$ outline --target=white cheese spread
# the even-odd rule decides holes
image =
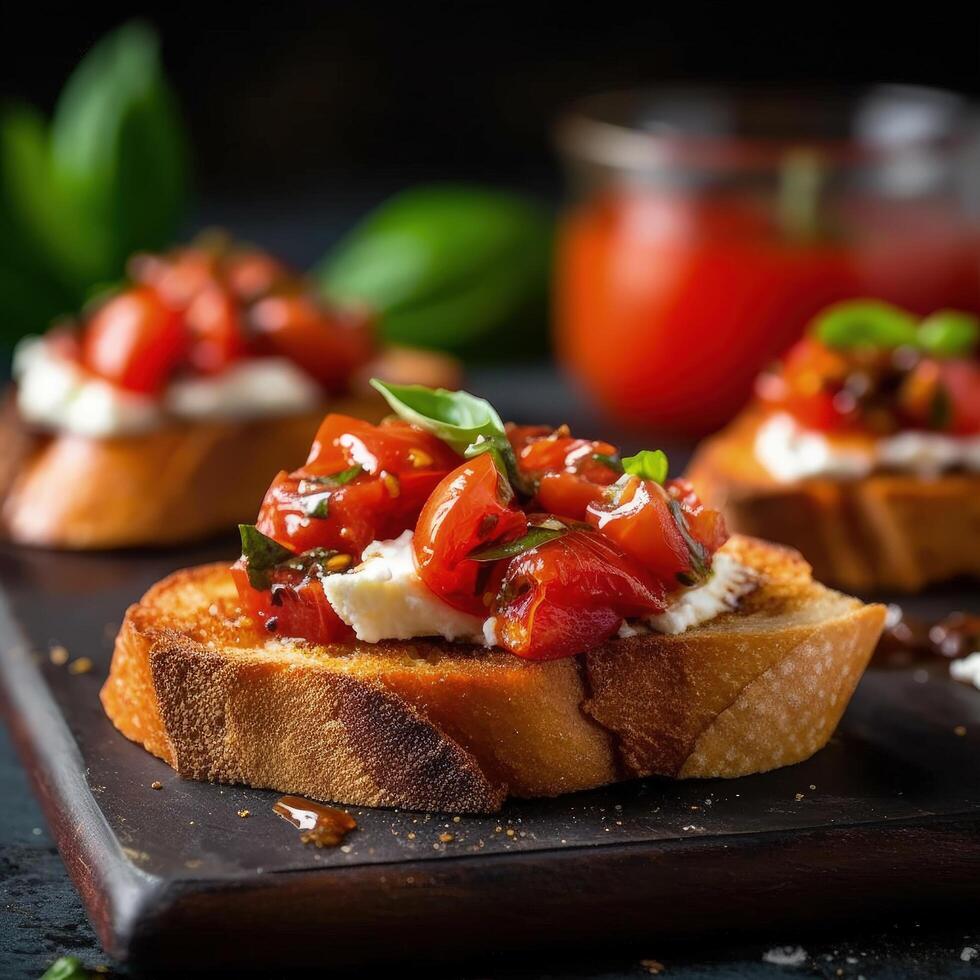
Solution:
[[[324,593],[337,615],[353,629],[358,639],[372,643],[385,639],[409,639],[417,637],[437,637],[483,644],[485,640],[485,620],[454,609],[431,592],[418,575],[412,545],[413,531],[407,531],[392,541],[375,541],[365,549],[360,565],[348,572],[326,576],[323,580]]]
[[[856,441],[836,440],[802,426],[787,413],[776,413],[760,426],[755,438],[754,451],[757,459],[778,482],[792,482],[809,478],[860,479],[879,469],[897,470],[925,477],[935,476],[949,469],[962,468],[970,472],[980,472],[980,436],[954,436],[941,433],[906,431],[894,436]]]
[[[439,637],[452,641],[460,640],[489,647],[497,645],[497,623],[494,617],[483,619],[454,609],[430,591],[418,575],[412,545],[413,531],[406,531],[399,538],[389,541],[375,541],[365,549],[361,564],[348,572],[329,575],[323,579],[324,593],[337,615],[353,629],[358,639],[369,643],[391,638],[404,640],[420,637]],[[705,584],[682,593],[671,607],[662,614],[622,624],[619,637],[652,632],[679,633],[734,608],[739,598],[748,593],[757,583],[756,573],[722,552],[715,556],[712,576]]]
[[[624,623],[618,634],[621,638],[639,635],[651,631],[669,634],[678,634],[711,620],[723,613],[736,609],[739,600],[754,589],[758,583],[758,575],[754,570],[742,564],[726,553],[720,551],[713,558],[711,575],[704,584],[681,593],[663,613]]]
[[[287,358],[248,358],[212,377],[178,378],[171,382],[160,399],[124,390],[95,376],[76,363],[52,350],[42,338],[32,337],[21,342],[14,353],[13,372],[18,385],[17,402],[22,417],[33,425],[93,438],[106,438],[144,433],[165,425],[168,420],[219,420],[261,418],[300,413],[317,407],[323,397],[318,385]]]

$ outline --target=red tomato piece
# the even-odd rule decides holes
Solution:
[[[377,425],[333,413],[322,422],[306,465],[293,473],[280,472],[263,499],[257,524],[260,531],[299,553],[319,546],[348,553],[357,559],[370,541],[394,537],[414,526],[422,507],[439,482],[459,463],[459,457],[441,441],[408,423],[393,420]],[[340,485],[331,485],[329,477],[344,473],[348,479]],[[352,467],[362,468],[352,475]]]
[[[149,287],[137,286],[110,298],[94,312],[86,324],[82,340],[83,362],[89,370],[118,386],[135,392],[154,394],[162,390],[175,368],[185,359],[188,348],[187,332],[180,316],[162,300],[158,293]]]
[[[354,370],[366,362],[372,353],[371,335],[366,320],[328,310],[311,296],[303,294],[270,296],[259,300],[250,309],[250,320],[257,334],[271,350],[291,359],[330,391],[342,390]]]
[[[327,644],[346,641],[354,638],[353,632],[336,614],[323,593],[322,584],[318,578],[287,569],[272,574],[271,589],[261,590],[252,586],[242,558],[231,567],[232,574],[243,609],[259,627],[276,636],[302,638],[314,643]]]
[[[516,655],[535,660],[548,660],[575,655],[599,645],[613,635],[626,617],[662,612],[665,607],[665,589],[645,568],[620,550],[615,543],[595,531],[575,530],[509,560],[494,608],[499,643]]]
[[[713,551],[725,540],[724,524],[720,514],[703,508],[687,481],[673,481],[669,490],[654,482],[633,476],[626,479],[608,500],[588,506],[587,520],[619,546],[623,551],[641,564],[669,589],[695,584],[703,579],[710,568]]]
[[[229,291],[216,284],[211,284],[197,294],[186,309],[185,320],[192,339],[189,355],[189,360],[194,368],[205,374],[218,374],[245,354],[245,344],[238,307],[234,297]]]
[[[944,386],[949,397],[950,417],[948,430],[956,435],[974,435],[980,432],[980,361],[952,360],[941,362],[941,382]]]
[[[462,464],[443,479],[425,503],[416,526],[414,550],[420,577],[433,592],[455,608],[478,615],[487,613],[480,578],[492,570],[490,565],[472,560],[468,557],[475,549],[493,542],[504,542],[520,536],[527,528],[527,516],[516,506],[509,486],[500,475],[490,455],[485,453]]]
[[[607,443],[574,438],[559,430],[552,431],[542,427],[512,426],[507,430],[521,469],[538,484],[536,503],[540,510],[576,520],[583,520],[587,505],[602,498],[603,487],[615,482],[620,470],[604,461],[603,457],[618,457],[617,448]]]
[[[222,264],[222,271],[225,281],[232,292],[242,302],[253,302],[281,285],[289,283],[290,275],[287,269],[280,262],[263,252],[251,250],[234,252],[226,257]]]

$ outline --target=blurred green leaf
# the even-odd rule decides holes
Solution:
[[[8,107],[0,117],[0,213],[3,259],[13,267],[33,272],[36,278],[50,278],[59,284],[68,298],[74,296],[99,270],[105,243],[97,228],[88,227],[81,208],[57,181],[52,165],[48,135],[43,118],[28,106]]]
[[[78,310],[95,286],[119,278],[132,251],[164,247],[171,241],[184,215],[187,193],[186,139],[174,101],[161,73],[157,39],[150,27],[131,22],[104,38],[83,59],[62,90],[50,128],[40,114],[28,106],[6,106],[0,112],[0,338],[10,341],[25,333],[45,330],[53,316]]]
[[[523,197],[504,191],[464,185],[434,185],[407,190],[384,203],[349,234],[315,272],[326,296],[341,303],[365,303],[379,314],[383,334],[391,341],[456,351],[503,342],[499,331],[527,325],[537,313],[539,335],[543,331],[551,248],[551,222],[541,207]],[[534,338],[524,333],[523,344],[533,343]]]
[[[175,101],[163,77],[159,56],[159,41],[153,29],[141,22],[129,22],[102,39],[85,57],[67,81],[56,107],[51,129],[51,147],[56,180],[78,202],[91,221],[107,231],[102,278],[116,276],[133,250],[161,248],[170,242],[183,216],[188,188],[186,139]]]

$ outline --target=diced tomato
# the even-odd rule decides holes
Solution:
[[[455,608],[477,615],[486,614],[486,605],[480,579],[492,570],[489,565],[472,560],[468,557],[475,549],[493,542],[504,542],[520,536],[527,528],[527,516],[516,506],[512,492],[499,473],[490,455],[486,453],[462,464],[443,479],[426,502],[418,520],[414,540],[414,551],[420,577],[433,592]]]
[[[370,541],[395,537],[414,526],[425,501],[448,472],[459,464],[459,457],[438,439],[402,421],[387,421],[379,425],[332,413],[322,422],[306,465],[293,473],[280,472],[265,495],[256,524],[260,531],[299,553],[320,546],[351,554],[356,560]],[[346,473],[346,482],[332,486],[328,478]],[[352,475],[351,467],[362,468]]]
[[[516,452],[519,468],[537,484],[536,505],[540,510],[576,520],[583,520],[588,504],[601,499],[604,486],[615,482],[619,474],[618,469],[607,461],[618,456],[617,448],[607,443],[574,438],[559,430],[552,431],[542,427],[510,426],[507,433]]]
[[[434,436],[401,420],[389,419],[377,425],[346,415],[331,413],[325,417],[317,432],[304,468],[310,472],[329,474],[358,463],[368,473],[375,474],[385,471],[397,474],[415,471],[439,470],[445,473],[459,465],[460,457]]]
[[[254,250],[241,250],[233,252],[227,256],[222,264],[222,272],[227,285],[239,300],[245,302],[252,302],[266,295],[275,288],[290,280],[289,272],[280,262],[265,253]]]
[[[941,362],[941,382],[948,394],[950,414],[948,430],[956,435],[974,435],[980,432],[980,361],[952,360]]]
[[[669,490],[654,482],[631,476],[618,485],[608,500],[589,506],[586,519],[670,589],[694,584],[703,579],[710,567],[712,553],[725,539],[724,523],[719,513],[704,509],[686,481],[674,481]]]
[[[192,341],[189,354],[189,360],[194,368],[205,374],[218,374],[245,354],[245,343],[241,325],[239,311],[234,296],[226,289],[217,284],[211,284],[197,294],[186,309],[185,318]]]
[[[188,334],[181,317],[161,299],[158,293],[149,287],[137,286],[112,297],[96,310],[87,323],[82,340],[84,365],[92,372],[123,388],[140,393],[155,394],[165,386],[171,373],[185,357],[188,349]]]
[[[612,636],[626,617],[662,612],[665,607],[665,589],[644,567],[622,552],[613,541],[594,531],[574,530],[509,560],[495,605],[498,641],[508,650],[527,659],[546,660],[574,655],[595,647]]]
[[[187,246],[162,255],[152,254],[136,254],[129,262],[128,271],[134,282],[152,287],[171,308],[184,309],[203,290],[217,282],[219,257],[215,249]]]
[[[300,637],[314,643],[327,644],[346,641],[354,638],[353,632],[336,614],[323,593],[322,584],[317,577],[286,569],[272,574],[271,588],[264,590],[253,588],[243,558],[231,567],[232,574],[243,609],[253,621],[273,635],[287,637]]]
[[[322,304],[307,294],[269,296],[259,300],[250,309],[250,321],[256,333],[272,351],[291,359],[329,390],[340,390],[344,388],[352,372],[367,361],[373,350],[367,321],[350,315],[327,311]]]

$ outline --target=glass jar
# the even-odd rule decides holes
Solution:
[[[980,228],[977,199],[979,174],[974,107],[957,95],[936,90],[888,86],[845,97],[765,92],[732,93],[685,89],[607,94],[583,101],[560,122],[557,132],[572,196],[560,226],[556,270],[556,340],[560,358],[608,413],[625,423],[677,434],[699,435],[723,425],[747,401],[757,372],[801,335],[811,317],[830,302],[859,296],[878,297],[923,314],[950,307],[980,312]]]

